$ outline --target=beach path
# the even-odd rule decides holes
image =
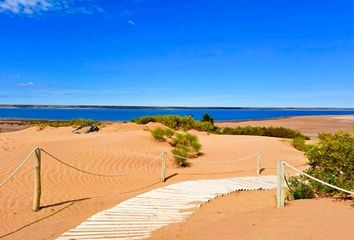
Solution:
[[[125,201],[110,209],[99,212],[77,226],[61,235],[58,239],[62,240],[75,239],[148,239],[154,231],[170,224],[181,222],[188,218],[202,204],[214,199],[219,196],[225,195],[236,191],[263,190],[274,189],[276,186],[276,176],[260,176],[258,177],[238,177],[222,179],[186,181],[170,185],[147,192]]]

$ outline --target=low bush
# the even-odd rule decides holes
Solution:
[[[212,124],[213,123],[207,122],[195,121],[193,127],[193,129],[200,131],[208,132],[212,133],[216,131],[217,129],[217,127]]]
[[[173,150],[172,148],[172,153],[175,155],[174,158],[175,163],[179,166],[185,166],[186,164],[186,160],[187,162],[186,158],[188,158],[188,156],[187,151],[183,148],[174,148]]]
[[[192,129],[195,120],[190,116],[186,117],[174,115],[166,115],[162,116],[146,116],[134,119],[132,121],[139,124],[146,124],[150,122],[157,122],[163,124],[168,127],[176,130],[180,129],[187,130]]]
[[[46,127],[66,127],[71,126],[76,127],[97,126],[101,125],[102,123],[90,119],[86,119],[78,118],[80,119],[75,119],[67,121],[60,121],[40,120],[35,120],[25,121],[29,124],[33,125],[37,125],[39,129],[43,129]]]
[[[176,163],[180,166],[184,166],[186,162],[186,160],[182,158],[178,157],[179,156],[186,158],[192,158],[197,157],[201,148],[201,144],[199,142],[198,137],[189,133],[186,133],[182,134],[177,134],[173,140],[172,145],[174,148],[172,151],[173,154],[178,155],[174,157]]]
[[[201,148],[201,146],[199,142],[198,137],[192,134],[188,133],[182,133],[176,135],[173,141],[172,146],[184,148],[188,148],[189,157],[199,153],[199,151]]]
[[[183,117],[185,116],[171,115],[165,115],[163,116],[146,116],[134,119],[132,121],[138,124],[146,124],[150,122],[157,122],[163,124],[168,127],[172,129],[179,130],[185,130],[195,129],[201,131],[213,132],[216,127],[210,122],[203,122],[194,120],[193,117],[189,116]]]
[[[203,116],[201,121],[204,122],[208,122],[212,124],[214,124],[214,119],[207,113],[206,112]]]
[[[164,141],[165,139],[165,137],[171,138],[174,134],[174,131],[170,130],[172,129],[166,128],[157,128],[153,130],[152,129],[151,133],[155,140],[156,139],[158,141]]]
[[[292,145],[297,149],[304,152],[308,150],[310,146],[311,145],[306,144],[306,140],[302,137],[297,137],[292,140]]]
[[[287,195],[288,200],[307,199],[311,199],[315,197],[315,193],[311,186],[307,180],[299,177],[290,177],[288,181],[289,181],[289,185],[291,186],[291,190],[290,188]]]
[[[207,114],[206,113],[203,117],[202,121],[194,120],[192,116],[185,117],[176,115],[156,116],[147,116],[134,119],[132,121],[139,124],[146,124],[150,122],[157,122],[163,124],[168,127],[177,130],[181,129],[186,130],[194,129],[199,131],[203,131],[217,134],[228,135],[248,135],[265,136],[283,138],[295,138],[300,137],[304,139],[309,139],[308,137],[303,135],[299,131],[282,127],[253,127],[249,126],[243,127],[240,126],[236,127],[224,127],[220,128],[214,125],[212,117]]]
[[[309,139],[308,137],[303,135],[299,131],[282,127],[256,127],[248,126],[244,127],[239,126],[235,127],[227,127],[219,128],[214,132],[218,134],[235,135],[248,135],[265,136],[283,138],[293,138],[300,137],[304,139]]]
[[[310,175],[323,181],[347,190],[354,190],[354,132],[346,132],[340,131],[333,134],[325,133],[319,135],[317,143],[306,149],[306,155],[309,161],[309,168],[305,172]],[[317,196],[347,196],[347,194],[343,193],[338,190],[331,188],[312,180],[305,181],[306,177],[295,177],[297,181],[294,180],[291,186],[297,186],[297,182],[302,182],[307,184]],[[297,197],[301,196],[300,193]]]

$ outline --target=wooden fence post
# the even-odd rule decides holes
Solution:
[[[39,148],[38,147],[35,151],[36,159],[35,157],[34,164],[34,188],[33,205],[33,209],[34,211],[38,211],[40,208],[41,187],[41,149]]]
[[[162,159],[161,166],[161,181],[164,182],[165,182],[166,168],[166,163],[167,153],[165,152],[163,152],[161,156],[161,161]]]
[[[256,172],[258,176],[261,174],[261,154],[259,154],[257,155],[256,166]]]
[[[285,206],[285,191],[284,186],[285,168],[283,161],[279,161],[278,163],[277,170],[277,208],[281,208]]]

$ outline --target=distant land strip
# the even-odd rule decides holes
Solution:
[[[13,104],[0,104],[0,108],[38,108],[61,109],[202,109],[225,110],[354,110],[354,108],[328,107],[215,107],[199,106],[195,107],[175,106],[123,106],[101,105],[35,105]]]

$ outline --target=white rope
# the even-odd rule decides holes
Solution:
[[[255,153],[247,156],[232,160],[217,161],[217,160],[212,161],[198,160],[193,160],[190,162],[200,162],[205,163],[203,162],[210,163],[221,163],[236,162],[244,160],[257,156],[262,155],[259,153]]]
[[[187,160],[192,160],[192,159],[184,157],[171,153],[168,152],[166,153],[172,156]]]
[[[311,179],[327,186],[335,189],[349,194],[354,195],[354,192],[348,191],[350,190],[343,189],[339,187],[335,186],[323,181],[312,176],[294,167],[286,162],[282,161],[285,165],[292,169],[300,174],[301,174]]]
[[[100,174],[80,169],[61,160],[51,154],[45,150],[43,149],[41,149],[41,150],[53,159],[68,167],[80,172],[91,175],[103,177],[114,177],[127,176],[132,175],[141,170],[151,165],[155,162],[161,158],[161,154],[147,164],[141,167],[130,172],[121,173],[117,174]]]
[[[28,160],[36,149],[33,149],[30,153],[17,167],[7,178],[0,183],[0,187],[1,187],[7,183],[21,168]]]
[[[214,160],[214,161],[201,160],[197,160],[183,157],[172,153],[168,153],[169,155],[183,159],[187,160],[193,163],[197,162],[208,163],[220,163],[235,162],[248,159],[253,157],[261,155],[258,151],[257,153],[252,154],[244,157],[233,160],[218,161]]]

